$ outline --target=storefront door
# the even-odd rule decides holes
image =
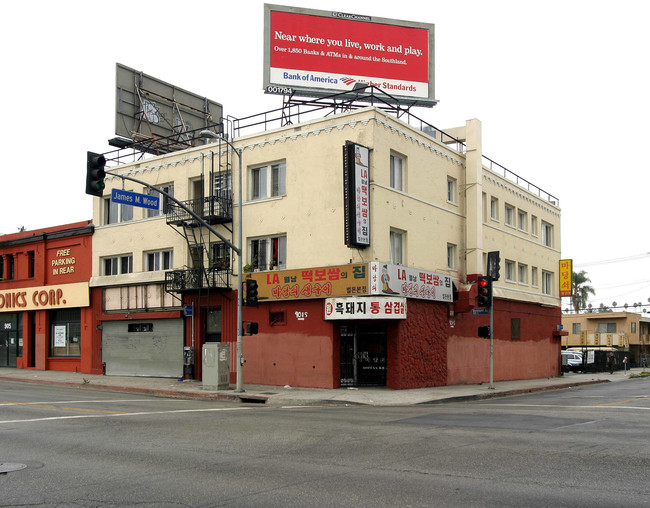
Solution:
[[[367,386],[371,385],[386,386],[386,360],[387,338],[385,324],[361,324],[351,323],[340,326],[341,360],[341,376],[340,383],[342,387],[357,386]]]
[[[16,367],[16,361],[18,345],[18,335],[16,331],[0,331],[0,367]]]

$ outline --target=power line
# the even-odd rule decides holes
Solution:
[[[648,253],[644,253],[631,256],[616,258],[605,260],[597,261],[582,263],[576,263],[575,266],[578,267],[583,267],[622,262],[630,261],[644,258],[650,256],[650,252],[646,252]]]

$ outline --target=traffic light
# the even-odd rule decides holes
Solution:
[[[490,338],[490,327],[488,326],[481,326],[479,327],[478,328],[478,337],[483,338]]]
[[[500,251],[492,251],[488,252],[487,261],[487,274],[491,279],[493,281],[498,281],[500,278]]]
[[[254,279],[246,279],[245,282],[246,293],[245,298],[245,305],[248,306],[254,306],[254,307],[258,305],[258,282]]]
[[[486,276],[480,276],[477,281],[478,291],[477,303],[478,307],[490,308],[492,303],[492,281],[490,277]]]
[[[102,197],[105,186],[104,179],[106,174],[104,168],[106,161],[105,157],[103,155],[87,151],[87,165],[86,188],[86,194],[93,195],[93,196]]]

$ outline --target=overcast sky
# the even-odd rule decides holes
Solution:
[[[482,120],[484,154],[558,198],[562,209],[562,257],[573,259],[576,270],[585,269],[597,292],[591,304],[648,302],[650,295],[650,245],[646,237],[650,162],[643,154],[650,140],[648,55],[650,47],[650,2],[643,0],[593,1],[443,0],[414,1],[298,0],[274,3],[435,24],[435,80],[437,107],[415,111],[439,129],[461,125],[469,118]],[[0,36],[3,58],[1,139],[3,180],[0,189],[0,233],[15,233],[21,225],[30,229],[92,219],[92,198],[84,194],[86,151],[109,152],[108,139],[114,136],[115,66],[118,62],[223,104],[225,114],[240,117],[281,106],[281,96],[265,96],[262,90],[263,0],[181,2],[162,0],[35,1],[4,4]]]

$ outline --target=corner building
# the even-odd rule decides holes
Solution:
[[[480,121],[474,120],[450,131],[420,130],[373,106],[233,139],[234,146],[242,151],[243,203],[233,202],[239,176],[237,155],[220,141],[119,166],[111,170],[157,186],[200,214],[225,239],[235,239],[237,207],[242,205],[244,276],[259,281],[259,306],[244,308],[243,320],[259,323],[259,334],[244,337],[242,359],[236,354],[236,258],[222,241],[163,196],[157,211],[110,203],[111,187],[149,194],[143,186],[108,175],[104,199],[94,199],[95,234],[91,285],[94,305],[101,306],[97,340],[101,340],[106,373],[202,377],[201,347],[207,342],[230,342],[231,383],[235,378],[236,362],[243,361],[243,383],[329,388],[342,386],[381,385],[399,389],[488,381],[489,377],[489,341],[477,336],[478,326],[489,324],[489,316],[476,314],[476,278],[485,271],[488,251],[500,251],[501,279],[494,283],[494,380],[546,377],[559,374],[561,341],[556,331],[561,321],[558,275],[560,255],[560,210],[556,199],[525,181],[524,187],[482,154]],[[344,176],[344,146],[359,147],[367,171],[350,187],[354,167]],[[193,367],[183,366],[183,348],[187,348]]]

